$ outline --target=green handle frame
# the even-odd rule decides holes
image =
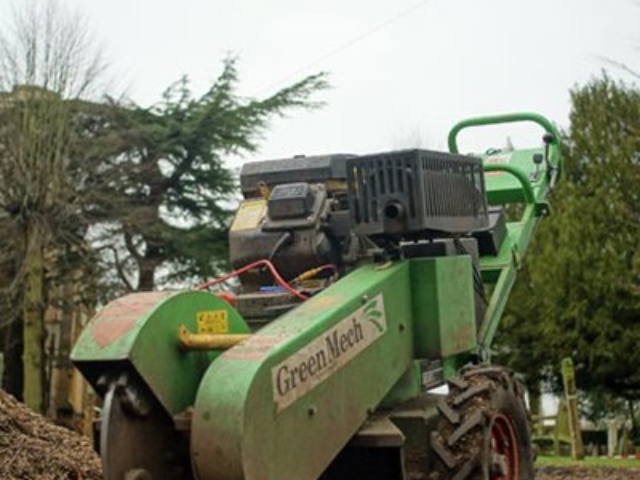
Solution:
[[[483,163],[484,172],[504,172],[514,177],[520,185],[525,206],[520,219],[510,221],[508,225],[508,238],[502,251],[495,257],[488,256],[481,258],[481,267],[484,283],[492,285],[491,294],[484,318],[478,333],[478,348],[482,360],[489,360],[491,353],[491,346],[509,295],[515,281],[522,257],[527,250],[541,217],[550,213],[547,197],[562,169],[561,144],[562,138],[554,125],[544,117],[538,114],[525,112],[472,118],[459,121],[451,130],[448,137],[448,145],[451,153],[459,153],[457,140],[460,132],[468,128],[519,122],[531,122],[541,127],[550,138],[545,138],[546,174],[534,185],[526,173],[516,165]],[[500,186],[496,185],[494,192],[500,192]],[[505,200],[502,204],[512,202]]]
[[[532,122],[542,127],[546,132],[552,136],[551,145],[558,145],[560,138],[559,133],[554,125],[547,119],[541,115],[534,113],[522,112],[520,113],[513,113],[490,116],[476,117],[463,120],[454,125],[449,134],[448,139],[448,146],[451,153],[459,153],[457,142],[457,135],[464,129],[475,127],[500,124],[522,122]]]

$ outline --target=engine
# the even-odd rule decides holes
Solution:
[[[404,150],[371,155],[329,155],[275,160],[245,164],[241,171],[240,180],[243,197],[230,228],[230,260],[233,268],[240,269],[254,262],[268,260],[286,283],[308,295],[313,295],[360,263],[376,259],[442,255],[468,253],[477,258],[477,242],[469,233],[488,228],[489,222],[481,160],[477,158],[423,150]],[[296,303],[296,299],[274,279],[274,273],[264,268],[253,268],[239,275],[241,286],[236,305],[242,315],[257,326],[279,315]]]

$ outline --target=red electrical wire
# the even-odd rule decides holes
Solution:
[[[287,282],[280,275],[273,264],[268,259],[262,259],[249,264],[243,267],[218,278],[205,283],[195,288],[199,290],[203,290],[246,272],[255,268],[258,266],[263,265],[267,267],[277,283],[293,295],[302,300],[307,300],[307,296],[306,296],[295,289]]]

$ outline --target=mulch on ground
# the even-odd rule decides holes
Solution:
[[[0,480],[102,480],[100,460],[87,439],[72,431],[54,424],[49,420],[33,412],[14,398],[0,390]],[[537,468],[535,480],[640,480],[640,468],[625,468],[585,466],[542,466]]]
[[[0,480],[102,480],[100,460],[87,439],[72,431],[54,424],[47,419],[33,412],[10,395],[0,390]]]
[[[551,466],[545,466],[537,468],[536,480],[632,480],[640,480],[640,468],[621,468],[611,467],[579,466],[565,466],[561,467]]]

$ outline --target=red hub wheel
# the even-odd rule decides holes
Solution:
[[[518,440],[511,420],[503,414],[499,413],[494,416],[491,426],[491,459],[490,476],[491,480],[518,480],[520,468],[520,456],[518,446]]]
[[[524,389],[509,370],[500,367],[483,366],[463,368],[460,376],[448,380],[449,394],[437,403],[440,420],[435,431],[431,435],[430,444],[436,461],[430,466],[434,478],[441,480],[455,479],[462,480],[529,480],[535,478],[530,429],[524,398]]]

